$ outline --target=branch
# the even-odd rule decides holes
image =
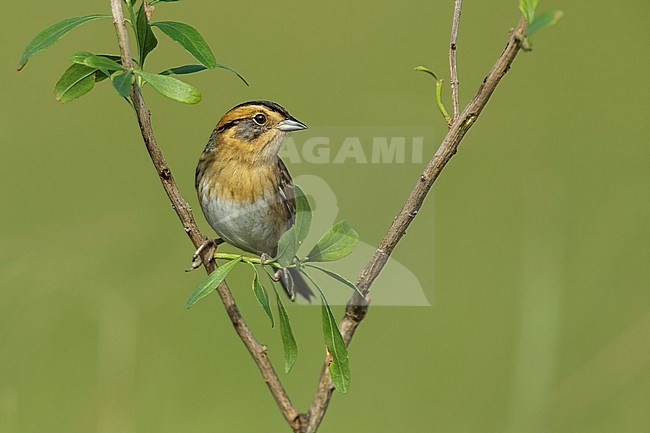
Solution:
[[[400,212],[395,218],[387,233],[360,274],[357,281],[358,288],[367,295],[372,284],[382,270],[396,246],[417,214],[429,191],[443,169],[455,153],[462,139],[481,113],[500,81],[509,69],[522,46],[522,37],[526,24],[522,17],[516,29],[510,32],[507,45],[490,71],[483,81],[477,93],[464,110],[453,122],[442,143],[418,180]],[[306,432],[313,433],[317,430],[329,405],[334,388],[329,377],[326,360],[314,398],[307,416],[309,423]],[[347,345],[349,344],[358,326],[367,314],[369,303],[368,297],[362,299],[357,293],[347,303],[344,316],[338,326]],[[461,3],[457,0],[457,6]],[[455,20],[458,7],[455,13]]]
[[[459,114],[459,83],[457,74],[456,55],[457,46],[456,42],[457,38],[461,12],[462,0],[455,0],[452,27],[450,41],[449,57],[450,73],[450,82],[452,99],[453,113],[452,122],[458,118]]]
[[[131,97],[140,127],[143,140],[152,161],[173,208],[181,221],[185,231],[196,248],[203,244],[207,237],[201,233],[194,219],[189,205],[182,196],[172,176],[171,170],[166,162],[153,133],[149,111],[145,104],[139,87],[134,83],[131,88]],[[291,402],[285,390],[266,353],[266,347],[257,342],[244,320],[226,283],[222,282],[216,290],[238,335],[248,350],[261,373],[281,412],[294,431],[298,432],[305,422]],[[121,3],[122,0],[111,0],[111,7],[123,65],[128,68],[133,67],[130,51],[128,35]],[[211,249],[205,249],[201,253],[201,257],[207,272],[210,273],[216,269],[216,263],[212,255]]]

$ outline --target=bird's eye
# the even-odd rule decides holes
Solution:
[[[266,121],[267,120],[265,115],[261,113],[257,114],[256,114],[253,119],[259,125],[263,125]]]

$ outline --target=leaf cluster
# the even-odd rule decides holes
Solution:
[[[141,86],[147,83],[155,90],[170,99],[189,104],[198,103],[201,99],[201,94],[195,87],[172,76],[190,74],[209,69],[223,69],[233,72],[247,85],[247,81],[235,70],[229,66],[218,62],[206,41],[196,29],[188,24],[174,21],[166,21],[150,22],[147,12],[151,12],[153,4],[174,2],[179,0],[154,0],[148,3],[136,0],[126,0],[126,5],[131,19],[127,20],[135,37],[137,58],[131,59],[132,67],[123,66],[119,56],[81,51],[68,58],[72,64],[62,73],[54,88],[55,98],[63,104],[77,99],[91,91],[96,83],[110,79],[117,93],[128,100],[130,95],[131,86],[135,81]],[[48,48],[72,30],[88,22],[103,19],[112,19],[111,15],[101,14],[93,14],[84,16],[69,18],[56,23],[39,32],[26,47],[19,61],[18,70],[22,70],[33,55]],[[191,64],[170,68],[158,73],[147,72],[143,68],[148,55],[158,46],[158,42],[153,27],[185,49],[200,64]]]
[[[538,14],[537,11],[539,0],[519,0],[519,8],[523,15],[526,22],[526,28],[524,32],[524,36],[522,42],[522,48],[527,51],[531,50],[532,46],[529,38],[534,33],[544,28],[549,27],[557,23],[562,17],[564,14],[561,10],[547,11]]]
[[[250,264],[254,269],[252,287],[254,295],[274,326],[275,322],[267,291],[260,281],[257,265],[266,271],[267,267],[282,270],[289,268],[296,269],[309,280],[318,291],[320,296],[324,342],[332,358],[329,370],[331,378],[337,390],[344,392],[348,391],[350,380],[350,372],[347,348],[339,330],[331,308],[324,293],[309,273],[310,270],[316,270],[343,284],[363,296],[354,283],[342,276],[318,264],[340,260],[350,254],[356,247],[358,240],[358,233],[345,221],[339,222],[326,231],[305,256],[299,256],[299,251],[310,230],[312,218],[311,208],[308,200],[303,191],[296,185],[295,189],[296,211],[296,218],[294,223],[281,237],[278,244],[278,253],[274,258],[265,262],[258,258],[216,253],[215,258],[224,258],[229,260],[209,275],[196,287],[187,300],[188,309],[201,299],[213,292],[239,262]],[[288,315],[276,288],[273,284],[285,357],[285,371],[289,373],[297,358],[298,348],[291,327]],[[290,298],[295,301],[295,292]]]

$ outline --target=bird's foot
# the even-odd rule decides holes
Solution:
[[[222,239],[219,238],[215,239],[207,239],[197,248],[192,257],[192,261],[190,269],[186,269],[186,272],[189,272],[200,267],[203,263],[201,255],[208,247],[209,249],[208,257],[212,257],[213,256],[217,246],[225,241]]]
[[[260,262],[262,265],[266,264],[272,260],[272,257],[266,253],[262,253],[260,256]]]
[[[286,273],[287,273],[286,269],[282,268],[276,271],[271,277],[271,278],[274,282],[278,282],[282,280],[286,279]],[[266,253],[262,253],[260,256],[260,263],[263,265],[267,264],[273,260],[273,257],[272,257]]]

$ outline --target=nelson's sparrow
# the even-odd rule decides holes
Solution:
[[[285,165],[277,154],[288,132],[306,129],[306,125],[294,118],[281,105],[268,101],[252,101],[238,105],[226,113],[217,124],[199,160],[196,170],[195,185],[202,210],[211,227],[215,230],[222,240],[243,250],[267,258],[275,256],[279,238],[293,224],[296,212],[292,179]],[[314,294],[296,270],[280,270],[276,275],[290,297],[294,291],[309,300]]]

